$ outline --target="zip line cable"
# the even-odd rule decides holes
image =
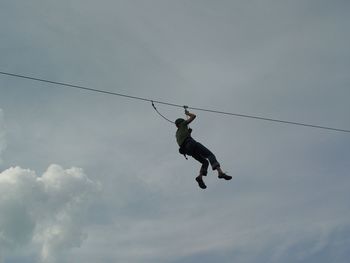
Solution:
[[[161,116],[168,121],[174,123],[168,119],[161,114],[157,109],[154,104],[155,103],[174,107],[183,108],[184,106],[178,104],[150,99],[146,98],[119,93],[108,91],[96,89],[60,82],[34,77],[17,74],[5,72],[0,71],[0,74],[11,77],[19,78],[51,84],[77,89],[94,92],[117,96],[126,98],[148,102],[151,102],[153,107],[156,111]],[[302,126],[311,128],[315,128],[333,131],[350,133],[350,130],[331,127],[317,125],[305,123],[289,121],[285,120],[269,118],[260,116],[248,115],[209,109],[203,108],[191,107],[187,107],[188,109],[207,112],[218,114],[247,118],[265,121],[286,124]]]
[[[127,98],[132,99],[150,102],[154,101],[155,103],[162,104],[175,107],[180,107],[182,108],[183,106],[176,104],[165,102],[150,99],[134,96],[108,91],[90,88],[66,83],[48,80],[34,77],[27,76],[16,74],[5,72],[0,71],[0,74],[18,78],[26,79],[41,82],[67,87],[77,89],[89,91],[94,92],[101,93],[109,95],[113,95]]]

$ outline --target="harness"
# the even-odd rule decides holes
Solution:
[[[189,128],[189,132],[190,134],[181,145],[179,148],[179,153],[183,155],[186,160],[188,160],[187,155],[188,153],[186,151],[186,147],[185,147],[191,137],[192,130],[193,129]]]
[[[179,149],[179,153],[183,155],[186,160],[188,160],[185,149],[185,147],[187,139],[186,139],[182,145],[181,145]]]

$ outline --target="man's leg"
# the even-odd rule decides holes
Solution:
[[[200,155],[195,152],[193,152],[192,155],[192,157],[201,163],[202,165],[198,176],[195,178],[200,188],[205,189],[206,189],[206,186],[203,180],[203,176],[206,176],[207,174],[207,169],[209,165],[209,162],[204,158]]]
[[[203,145],[201,143],[197,142],[195,150],[195,152],[203,158],[207,158],[209,161],[211,165],[213,170],[220,168],[220,165],[215,156],[212,152]]]
[[[196,151],[192,153],[192,157],[196,160],[202,164],[200,171],[200,175],[206,176],[207,175],[207,171],[209,164],[209,162],[203,157],[198,153]]]
[[[218,161],[213,153],[203,145],[202,144],[197,142],[195,150],[195,152],[204,158],[208,158],[213,170],[217,170],[218,174],[218,176],[220,179],[231,180],[232,178],[232,176],[230,176],[223,172]]]

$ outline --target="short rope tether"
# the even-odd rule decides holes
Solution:
[[[151,101],[152,105],[154,109],[162,118],[171,123],[174,124],[174,122],[167,118],[159,112],[155,105],[153,101]]]

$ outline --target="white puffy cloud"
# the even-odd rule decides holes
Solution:
[[[51,165],[43,175],[39,176],[33,171],[16,167],[10,168],[0,173],[0,246],[4,251],[24,246],[29,244],[39,248],[38,253],[42,262],[47,263],[60,262],[64,261],[62,258],[67,250],[80,245],[86,236],[84,232],[84,214],[90,202],[97,192],[99,185],[88,178],[80,168],[63,169],[60,165]]]

